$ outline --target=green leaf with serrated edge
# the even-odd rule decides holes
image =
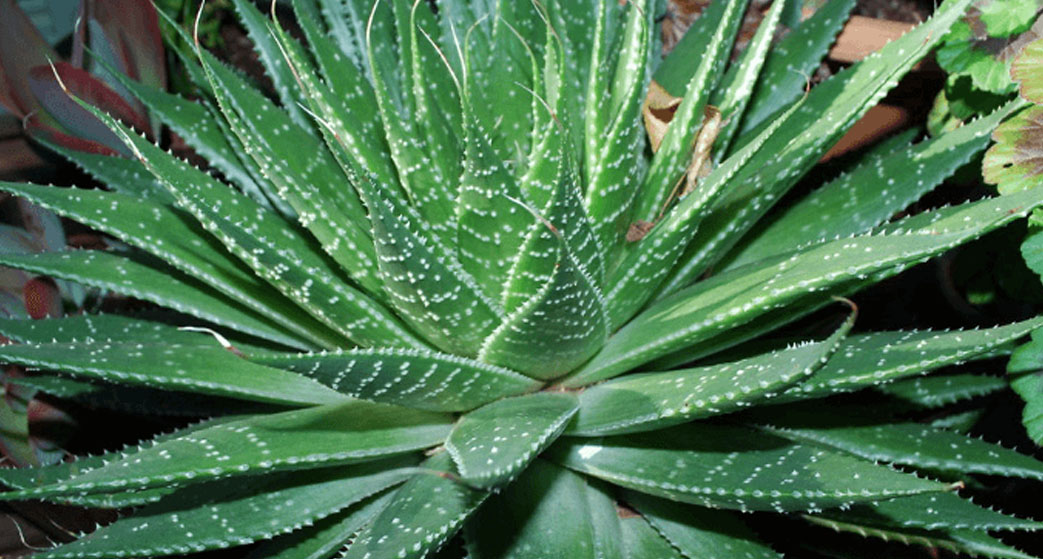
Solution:
[[[363,68],[344,62],[345,55],[340,51],[334,41],[308,13],[303,13],[303,1],[294,0],[297,20],[307,37],[310,52],[314,57],[323,80],[294,63],[295,52],[287,50],[287,54],[300,80],[309,94],[304,98],[313,112],[321,116],[326,124],[322,127],[328,146],[331,142],[324,128],[331,127],[347,151],[366,169],[377,176],[381,184],[395,184],[395,174],[379,113],[373,110],[377,103]],[[338,152],[331,147],[335,157]]]
[[[797,416],[791,412],[784,417],[777,417],[763,428],[777,435],[799,442],[827,447],[870,460],[939,471],[952,472],[956,475],[975,473],[1043,480],[1043,462],[995,444],[917,423],[845,424],[824,424],[819,413],[809,413],[807,417]]]
[[[372,78],[377,108],[384,124],[385,135],[393,161],[398,172],[398,180],[407,194],[411,205],[423,218],[443,243],[450,244],[456,224],[452,189],[446,186],[456,183],[457,177],[445,176],[442,169],[416,140],[422,133],[423,124],[418,123],[411,84],[411,54],[407,45],[400,45],[396,53],[396,29],[403,29],[409,26],[408,22],[396,22],[396,16],[408,18],[408,11],[404,6],[405,0],[373,3],[366,32],[368,64]]]
[[[942,549],[975,557],[987,557],[1001,559],[1038,559],[1034,556],[1024,553],[983,532],[968,530],[930,531],[914,528],[904,528],[897,526],[882,527],[840,522],[819,516],[805,515],[804,519],[813,524],[829,528],[837,532],[855,533],[863,537],[870,537],[912,545],[935,549]]]
[[[349,543],[354,535],[373,520],[376,515],[387,506],[394,494],[393,490],[384,492],[375,497],[365,500],[310,526],[262,543],[254,548],[246,557],[250,559],[328,559],[334,556]]]
[[[893,497],[946,490],[947,486],[843,454],[789,442],[784,439],[741,427],[691,423],[653,432],[595,439],[563,439],[549,449],[547,457],[568,467],[630,489],[674,500],[716,508],[726,508],[747,511],[761,510],[781,512],[814,510]]]
[[[1037,330],[1032,331],[1032,339],[1015,350],[1007,366],[1007,370],[1010,380],[1010,387],[1025,401],[1025,406],[1022,412],[1022,422],[1030,438],[1038,444],[1043,444],[1043,330]]]
[[[643,518],[639,516],[623,518],[620,520],[621,538],[623,542],[625,557],[636,559],[682,559],[684,556]]]
[[[201,421],[170,433],[161,434],[150,440],[134,445],[129,445],[119,450],[98,455],[77,457],[72,461],[47,466],[31,468],[0,468],[0,482],[12,489],[29,490],[38,487],[59,483],[86,472],[103,466],[107,463],[127,457],[161,442],[199,430],[242,419],[246,416],[228,416]],[[46,500],[75,505],[105,508],[116,508],[140,505],[156,501],[173,490],[172,486],[124,493],[66,495]]]
[[[982,167],[982,174],[985,181],[997,185],[997,189],[1002,193],[1009,193],[1034,188],[1039,184],[1040,164],[1043,159],[1043,151],[1040,151],[1040,139],[1043,134],[1043,107],[1033,105],[1018,113],[995,129],[992,137],[995,143],[986,153]]]
[[[705,42],[697,49],[699,63],[684,88],[683,98],[672,118],[643,182],[635,207],[634,219],[655,222],[673,187],[685,171],[691,157],[692,148],[704,116],[704,111],[719,80],[730,55],[735,34],[743,18],[747,2],[738,0],[723,2],[713,2],[685,37],[706,29]],[[663,63],[656,75],[660,74],[667,62]],[[722,6],[718,12],[716,6]],[[675,51],[674,56],[681,56]]]
[[[329,35],[335,42],[344,56],[357,67],[361,68],[365,67],[365,53],[366,17],[372,4],[365,0],[318,0],[323,19],[327,26]]]
[[[376,519],[359,534],[343,555],[344,559],[375,559],[389,557],[404,559],[421,559],[437,549],[457,532],[465,520],[481,503],[489,493],[473,489],[455,480],[450,457],[443,451],[421,464],[422,471],[396,490],[390,504],[377,515]]]
[[[627,504],[637,509],[663,537],[690,559],[723,556],[742,557],[746,559],[779,559],[781,555],[759,541],[756,535],[735,515],[721,511],[702,508],[657,498],[640,492],[627,491],[623,498]]]
[[[305,376],[252,363],[215,344],[209,347],[191,345],[93,342],[87,343],[0,346],[0,360],[28,367],[58,371],[99,380],[220,396],[281,405],[305,405],[332,404],[344,401],[348,398]]]
[[[709,209],[727,187],[730,181],[773,135],[799,105],[795,105],[789,112],[760,133],[758,137],[700,181],[698,188],[682,198],[657,226],[646,235],[630,250],[623,255],[607,283],[609,287],[606,294],[611,329],[616,329],[623,324],[645,305],[668,275],[689,242],[697,233],[702,221],[709,213]]]
[[[508,275],[516,260],[527,231],[536,220],[519,202],[522,198],[521,188],[509,169],[493,150],[488,134],[472,111],[470,96],[465,96],[466,107],[464,116],[466,137],[463,170],[456,202],[457,223],[456,240],[457,251],[461,264],[475,279],[489,298],[498,301],[502,299]]]
[[[641,121],[641,109],[646,90],[645,76],[652,57],[652,34],[657,28],[651,20],[654,15],[647,2],[628,2],[624,22],[613,16],[620,6],[612,2],[598,2],[599,17],[596,33],[600,37],[614,33],[609,27],[620,25],[624,30],[617,46],[607,37],[594,42],[586,105],[585,152],[584,173],[586,188],[584,204],[607,259],[613,253],[627,232],[630,207],[639,191],[642,167],[639,162],[644,151],[645,135]]]
[[[488,487],[500,485],[511,480],[528,465],[531,460],[558,437],[577,410],[577,400],[572,394],[541,392],[501,400],[488,404],[461,417],[446,441],[445,447],[459,470],[461,478],[473,486]]]
[[[992,352],[1026,335],[1043,324],[1043,319],[1036,318],[999,327],[964,331],[896,331],[854,335],[847,339],[824,366],[819,369],[809,378],[776,399],[779,402],[822,397],[837,393],[853,391],[907,377],[921,375],[944,366],[962,363],[969,360],[991,356]]]
[[[567,557],[571,559],[588,559],[603,558],[606,550],[599,546],[595,515],[591,509],[596,504],[609,510],[601,512],[603,516],[616,515],[615,505],[608,500],[594,502],[588,497],[593,491],[582,476],[543,460],[536,460],[522,473],[516,481],[489,498],[468,522],[464,532],[468,539],[470,555],[476,559],[509,557],[517,559],[539,559],[549,557]]]
[[[727,267],[732,268],[775,254],[786,252],[795,247],[823,239],[844,237],[865,232],[883,223],[933,189],[985,147],[989,135],[996,125],[1016,107],[1011,103],[985,117],[980,118],[953,131],[880,158],[868,160],[817,190],[786,210],[778,220],[757,231],[749,242],[745,241]]]
[[[229,297],[306,341],[298,342],[295,347],[329,346],[336,343],[337,336],[318,323],[305,324],[300,320],[298,307],[257,277],[188,216],[169,207],[138,198],[98,190],[66,189],[0,182],[0,190],[20,196],[55,212],[106,233],[161,258],[167,263]],[[118,216],[106,216],[113,211],[118,212]]]
[[[1007,387],[1007,381],[1001,377],[972,374],[954,374],[903,380],[877,387],[877,390],[887,395],[919,407],[935,408],[997,392]]]
[[[715,210],[706,220],[707,224],[695,237],[662,291],[669,294],[694,280],[736,243],[800,177],[818,161],[863,114],[879,101],[916,62],[930,51],[944,32],[969,4],[969,0],[948,0],[942,4],[931,19],[844,71],[832,77],[810,91],[798,110],[787,117],[780,133],[773,135],[732,181],[728,194],[719,201]]]
[[[755,87],[742,117],[742,125],[736,137],[740,139],[771,120],[772,115],[779,113],[787,106],[799,99],[806,89],[808,80],[825,57],[848,18],[848,14],[856,4],[856,0],[833,0],[826,2],[775,45],[768,54]],[[742,145],[733,145],[732,151],[740,149]]]
[[[576,419],[569,426],[567,434],[577,436],[596,436],[652,430],[700,418],[732,412],[769,398],[811,374],[825,363],[851,329],[853,316],[827,340],[805,344],[730,363],[667,372],[632,375],[590,387],[579,394],[580,407]]]
[[[423,346],[421,342],[401,326],[391,313],[340,279],[337,272],[294,227],[277,215],[185,163],[174,158],[140,136],[130,132],[106,115],[96,112],[97,116],[114,129],[122,132],[124,141],[133,147],[136,155],[178,200],[179,205],[193,215],[232,252],[260,276],[314,317],[351,340],[362,345]]]
[[[239,21],[245,29],[256,53],[279,98],[281,105],[294,122],[303,129],[308,130],[313,123],[304,113],[298,104],[304,95],[282,55],[278,44],[268,32],[267,19],[252,3],[244,0],[233,0],[234,9]]]
[[[139,161],[118,156],[98,155],[74,150],[53,144],[43,143],[50,149],[57,152],[97,181],[113,191],[162,204],[171,205],[175,204],[175,199],[147,169]]]
[[[289,470],[299,470],[372,461],[433,446],[443,441],[451,428],[450,418],[445,415],[362,401],[353,401],[348,403],[314,407],[254,417],[202,429],[143,449],[129,457],[55,483],[0,494],[0,498],[7,500],[100,493],[204,482],[212,479]]]
[[[337,512],[388,487],[402,482],[415,472],[415,460],[381,461],[341,468],[326,468],[287,475],[274,475],[271,480],[260,480],[244,484],[241,480],[205,483],[178,489],[156,504],[147,506],[129,517],[120,519],[76,541],[39,554],[40,559],[71,559],[88,556],[102,556],[113,559],[127,557],[149,557],[198,552],[244,545],[294,531]]]
[[[468,356],[475,356],[482,341],[501,321],[501,310],[496,303],[485,296],[472,276],[465,271],[450,250],[435,238],[431,227],[417,211],[388,194],[384,185],[374,184],[369,177],[359,175],[355,180],[370,211],[379,269],[391,302],[402,317],[434,345],[448,352]]]
[[[769,53],[775,33],[786,10],[794,10],[796,1],[782,1],[773,4],[744,50],[739,61],[731,66],[722,78],[710,99],[710,105],[718,107],[722,116],[723,124],[714,142],[712,155],[715,162],[720,162],[724,157],[739,127]]]
[[[984,508],[951,492],[902,497],[878,502],[856,505],[846,510],[823,511],[820,516],[847,523],[888,526],[895,525],[904,527],[928,529],[966,529],[982,531],[989,530],[1037,530],[1043,528],[1043,523],[1008,515],[989,508]]]
[[[76,250],[63,252],[50,252],[22,255],[0,255],[0,265],[76,282],[86,286],[110,290],[176,310],[221,326],[291,347],[298,347],[302,344],[297,337],[288,335],[268,320],[213,292],[204,284],[175,271],[156,268],[130,257],[99,250]]]
[[[566,386],[576,386],[611,377],[681,348],[701,347],[707,352],[743,341],[727,333],[774,309],[782,309],[795,315],[817,308],[827,295],[841,295],[857,289],[866,283],[879,281],[900,271],[910,264],[918,263],[1012,221],[1043,204],[1043,198],[1037,193],[1023,192],[923,214],[923,219],[889,231],[823,243],[792,254],[771,258],[714,276],[654,304],[611,337],[598,355],[562,383]],[[756,322],[744,334],[759,333]]]
[[[381,293],[370,232],[365,226],[365,210],[341,169],[321,140],[312,136],[258,92],[236,78],[235,74],[209,53],[199,50],[200,60],[213,86],[221,111],[230,127],[267,177],[276,186],[278,195],[291,205],[299,217],[300,223],[314,235],[325,252],[371,296]]]
[[[151,114],[160,119],[229,180],[252,198],[267,204],[268,196],[274,195],[274,189],[264,181],[259,183],[251,172],[242,164],[239,153],[245,152],[240,144],[232,145],[227,137],[225,127],[215,119],[215,115],[204,105],[184,99],[177,95],[154,88],[117,74],[117,78],[148,108]],[[173,203],[175,199],[157,182],[156,187]],[[155,180],[146,169],[141,168],[142,174],[150,180]],[[140,167],[137,161],[127,160]],[[101,181],[107,184],[113,184],[108,181]]]
[[[252,360],[265,365],[297,372],[353,397],[435,411],[466,411],[498,399],[531,391],[540,387],[539,383],[509,370],[454,355],[418,350],[381,348],[314,354],[275,354],[263,356]]]

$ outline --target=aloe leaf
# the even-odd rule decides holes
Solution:
[[[628,491],[623,495],[626,502],[637,509],[645,519],[649,521],[658,533],[689,559],[727,555],[749,559],[779,559],[781,555],[759,541],[756,535],[742,521],[738,516],[721,511],[702,508],[653,497],[643,493]]]
[[[100,183],[107,185],[109,190],[166,205],[174,205],[175,199],[147,169],[137,160],[116,156],[101,155],[74,150],[53,143],[43,142],[48,148],[57,152]]]
[[[204,347],[197,345],[183,346],[171,344],[111,343],[83,343],[0,346],[0,359],[9,363],[42,369],[61,371],[88,378],[156,388],[161,388],[242,399],[250,401],[287,405],[333,404],[345,401],[346,397],[309,378],[297,374],[252,363],[219,346]]]
[[[600,529],[611,528],[618,532],[619,528],[614,502],[595,493],[582,476],[543,460],[535,460],[516,481],[488,499],[466,525],[470,555],[476,559],[508,557],[519,559],[533,559],[558,556],[579,559],[622,559],[621,548],[607,546],[599,539],[599,521],[609,520],[610,524]],[[606,555],[614,550],[615,556]]]
[[[339,468],[314,470],[287,475],[274,475],[274,479],[251,482],[213,482],[179,489],[158,503],[144,508],[131,517],[120,519],[76,541],[39,554],[41,558],[68,559],[94,555],[113,558],[162,556],[220,549],[264,540],[308,526],[388,487],[402,482],[415,472],[410,461],[397,460],[391,463],[384,461]]]
[[[257,363],[297,372],[353,397],[435,411],[467,411],[501,398],[535,390],[540,383],[509,370],[453,355],[417,350],[399,350],[386,348],[315,354],[272,354],[254,359]]]
[[[391,301],[404,319],[440,349],[465,356],[475,356],[484,337],[500,323],[502,311],[495,302],[485,297],[473,277],[465,271],[448,248],[439,242],[426,222],[413,208],[390,196],[383,185],[376,185],[362,175],[356,179],[370,213],[380,272]]]
[[[457,217],[456,245],[461,264],[477,281],[487,296],[495,300],[501,300],[507,279],[525,239],[524,234],[536,220],[520,203],[522,192],[517,181],[493,149],[487,132],[468,107],[464,116],[466,133],[465,156],[456,209]]]
[[[681,559],[685,557],[651,526],[647,520],[639,516],[621,519],[620,524],[622,538],[626,557],[636,559]]]
[[[947,490],[946,484],[923,479],[839,453],[788,442],[783,439],[739,427],[693,423],[654,432],[597,439],[564,439],[549,449],[548,458],[568,467],[630,489],[678,501],[716,508],[738,509],[743,511],[762,510],[781,512],[820,509],[885,498]]]
[[[983,532],[969,530],[929,531],[913,528],[904,528],[894,525],[882,528],[878,526],[842,522],[818,516],[807,515],[803,518],[814,524],[829,528],[837,532],[855,533],[864,537],[872,537],[888,541],[894,541],[909,545],[915,545],[933,549],[941,549],[977,557],[987,557],[1001,559],[1038,559],[1033,555],[1026,554]]]
[[[172,157],[140,136],[126,131],[119,123],[99,114],[112,129],[121,131],[124,141],[135,149],[135,154],[178,200],[179,205],[194,216],[226,246],[230,252],[242,260],[259,276],[263,278],[317,319],[339,333],[360,344],[403,345],[423,346],[413,335],[404,329],[386,309],[342,281],[332,267],[298,231],[276,214],[234,191],[207,175]]]
[[[217,121],[211,111],[200,103],[189,101],[178,96],[117,75],[123,85],[155,115],[188,143],[192,148],[245,193],[264,205],[270,205],[269,199],[275,195],[274,188],[264,180],[259,180],[243,163],[238,154],[245,151],[240,144],[233,146],[230,142],[223,125]],[[172,201],[174,200],[162,187],[157,185],[158,189]],[[143,174],[151,179],[151,175],[142,167]],[[129,160],[138,168],[142,165],[136,161]],[[120,184],[102,180],[106,184]]]
[[[423,470],[396,490],[390,504],[377,515],[376,519],[361,532],[343,555],[344,559],[364,559],[380,557],[396,557],[402,559],[420,559],[437,549],[458,531],[465,519],[478,507],[488,494],[468,487],[456,481],[451,471],[452,463],[447,453],[439,453],[420,465]]]
[[[209,53],[199,50],[200,61],[210,80],[222,113],[230,127],[260,168],[276,187],[279,196],[293,207],[302,225],[312,233],[327,254],[372,296],[381,293],[370,233],[364,226],[366,213],[354,189],[350,188],[347,178],[320,139],[314,137],[294,122],[258,92],[244,84],[235,74]],[[300,153],[308,153],[309,157],[300,157]]]
[[[1043,439],[1043,377],[1041,359],[1043,355],[1043,330],[1036,329],[1032,333],[1032,340],[1016,349],[1009,362],[1007,367],[1011,388],[1026,402],[1022,414],[1022,422],[1030,438],[1039,445]]]
[[[773,114],[781,112],[785,107],[797,100],[806,89],[808,80],[828,52],[848,18],[848,14],[856,4],[856,0],[831,0],[818,8],[813,15],[798,25],[771,49],[765,61],[747,107],[742,116],[742,126],[737,134],[740,139],[771,119]],[[733,150],[741,148],[739,144]]]
[[[748,244],[744,244],[727,266],[731,268],[822,239],[843,237],[863,233],[883,223],[931,190],[986,146],[989,135],[999,122],[1015,108],[1015,104],[1008,104],[994,112],[945,134],[879,159],[871,159],[805,197],[768,226],[755,232]]]
[[[256,547],[247,555],[247,559],[328,559],[334,556],[347,545],[355,534],[372,521],[375,516],[389,504],[394,491],[386,491],[376,496],[360,502],[337,514],[332,515],[312,525],[263,543]]]
[[[654,156],[635,207],[634,218],[654,223],[661,209],[667,201],[671,188],[683,174],[691,155],[692,146],[711,95],[722,74],[731,50],[735,34],[744,16],[747,1],[720,1],[712,4],[697,22],[695,29],[690,29],[686,36],[701,38],[697,48],[699,63],[684,87],[681,101]],[[680,58],[689,48],[683,39],[673,55]],[[655,75],[660,76],[672,68],[670,62],[664,62]]]
[[[674,371],[633,375],[599,384],[584,390],[579,397],[579,409],[576,419],[569,426],[567,434],[577,436],[594,436],[646,431],[705,417],[732,412],[768,398],[810,375],[825,363],[841,342],[853,324],[853,315],[841,329],[827,340],[805,344],[730,363]]]
[[[253,44],[254,50],[271,80],[282,106],[295,123],[303,129],[308,130],[312,123],[298,105],[298,100],[304,97],[303,93],[282,55],[276,40],[268,33],[266,17],[251,3],[243,0],[233,0],[235,12]]]
[[[826,296],[844,294],[856,290],[868,281],[880,281],[913,264],[980,236],[1023,215],[1043,203],[1039,194],[1028,191],[963,205],[953,209],[925,213],[917,222],[900,224],[899,229],[818,244],[802,251],[765,260],[712,277],[651,306],[611,337],[599,354],[566,380],[565,386],[575,386],[612,377],[654,359],[685,347],[705,354],[764,331],[755,323],[738,337],[734,331],[757,315],[766,327],[774,326],[771,321],[764,321],[764,310],[782,308],[788,319],[821,306]]]
[[[878,525],[885,527],[896,525],[909,528],[936,529],[966,529],[979,531],[992,530],[1037,530],[1043,528],[1043,523],[1020,518],[979,506],[953,493],[935,493],[905,497],[856,505],[847,510],[828,511],[818,514],[823,517],[854,524]]]
[[[597,2],[599,13],[595,40],[587,94],[585,135],[586,139],[584,171],[586,188],[584,203],[605,254],[611,254],[623,239],[627,229],[630,208],[638,192],[641,175],[640,160],[645,141],[641,120],[641,108],[646,89],[645,75],[652,58],[652,34],[656,28],[651,19],[654,15],[649,2],[628,3],[625,16],[617,15],[618,5],[611,2]],[[617,46],[611,37],[614,25],[624,28]]]
[[[318,0],[323,19],[328,28],[328,33],[345,57],[357,67],[361,68],[365,67],[366,16],[372,4],[365,0]]]
[[[976,330],[944,332],[934,331],[883,332],[851,336],[823,367],[817,370],[810,378],[788,391],[778,401],[815,398],[881,384],[901,378],[924,374],[941,367],[983,357],[1024,336],[1043,325],[1043,319],[1036,318],[999,327]]]
[[[806,171],[870,108],[877,103],[918,60],[928,53],[969,4],[969,0],[949,0],[940,6],[932,18],[863,60],[812,89],[798,109],[787,117],[780,133],[772,136],[734,179],[728,194],[719,201],[716,210],[706,221],[710,225],[697,234],[664,290],[669,293],[692,281],[731,248]]]
[[[458,422],[444,444],[466,483],[481,487],[491,487],[508,482],[520,473],[532,459],[555,440],[578,409],[576,398],[570,394],[545,392],[500,400],[465,414]]]
[[[998,445],[917,423],[900,423],[837,425],[823,425],[819,417],[797,418],[791,414],[775,421],[765,429],[780,436],[799,442],[827,447],[870,460],[952,473],[958,475],[974,473],[1043,480],[1043,462]]]
[[[205,285],[179,273],[158,269],[130,257],[98,250],[82,250],[21,255],[0,255],[0,265],[6,266],[79,283],[86,286],[110,290],[177,310],[215,324],[291,347],[298,347],[302,344],[297,337],[289,335],[269,321],[214,293]],[[178,281],[171,281],[171,275],[178,277]]]
[[[327,346],[333,344],[337,337],[319,324],[301,325],[298,308],[257,277],[237,259],[228,253],[188,216],[168,207],[130,196],[96,190],[66,189],[0,182],[0,190],[20,196],[64,216],[114,236],[122,241],[153,254],[172,266],[199,280],[260,315],[292,332],[294,336],[309,341],[296,343],[296,347],[314,345]],[[118,217],[104,217],[108,211],[118,211]],[[211,242],[198,242],[202,238]]]
[[[731,66],[721,80],[710,99],[710,104],[719,108],[724,122],[713,145],[713,160],[717,162],[723,159],[739,127],[771,48],[773,39],[786,9],[799,12],[801,8],[794,2],[785,1],[772,4],[771,8],[758,25],[757,30],[745,48],[739,61]],[[819,7],[820,11],[827,8]]]
[[[1000,377],[972,374],[962,374],[932,376],[903,380],[880,386],[876,389],[889,396],[918,407],[935,408],[997,392],[1007,387],[1007,381]]]
[[[184,345],[212,346],[217,343],[214,336],[181,329],[173,325],[114,314],[82,314],[68,317],[30,320],[0,318],[0,335],[15,342],[34,345],[53,343],[74,343],[117,342],[124,343],[157,344],[166,343]],[[260,349],[248,344],[249,350]],[[237,339],[236,344],[242,343]]]
[[[58,482],[0,494],[5,499],[91,494],[195,483],[226,477],[368,462],[425,448],[442,442],[450,430],[449,418],[444,415],[361,401],[321,406],[242,419],[188,433],[143,449],[128,457]]]

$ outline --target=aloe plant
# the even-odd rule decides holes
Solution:
[[[970,2],[948,0],[921,27],[808,91],[796,71],[817,65],[854,2],[830,1],[776,45],[773,34],[789,2],[776,1],[742,56],[728,62],[745,3],[716,1],[698,20],[669,59],[658,60],[656,1],[439,2],[294,0],[301,41],[245,0],[234,5],[272,79],[276,99],[267,98],[206,50],[173,47],[205,95],[193,102],[125,78],[121,84],[209,162],[211,174],[180,160],[118,120],[78,99],[124,142],[133,159],[64,152],[112,191],[2,183],[2,189],[115,237],[123,250],[0,256],[0,264],[126,294],[170,311],[149,317],[99,314],[36,321],[0,320],[0,359],[44,371],[35,382],[56,394],[126,394],[208,419],[129,448],[43,468],[0,470],[4,500],[33,499],[136,511],[37,557],[156,557],[256,544],[245,553],[265,558],[508,557],[777,557],[773,543],[748,526],[749,513],[991,557],[1027,557],[991,532],[1038,529],[1041,524],[980,506],[957,491],[982,475],[1041,480],[1043,462],[963,433],[939,406],[995,390],[997,385],[968,374],[909,384],[943,366],[1008,354],[1013,343],[1043,325],[1039,318],[981,330],[859,332],[855,313],[841,298],[1024,216],[1043,204],[1041,193],[1030,189],[890,220],[985,147],[992,129],[1023,105],[1017,103],[925,142],[880,150],[803,200],[767,214],[853,123],[931,50]],[[650,79],[678,99],[648,148],[643,120]],[[789,344],[776,344],[780,327],[812,314],[833,324]],[[867,409],[845,393],[871,392],[884,403]]]

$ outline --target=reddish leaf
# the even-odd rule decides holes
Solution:
[[[126,151],[124,145],[110,129],[70,97],[70,94],[102,110],[141,131],[149,131],[149,124],[126,101],[103,82],[84,71],[64,62],[59,62],[52,66],[33,67],[30,71],[30,85],[39,102],[49,114],[60,122],[61,127],[71,135],[85,140],[99,143],[122,153]],[[61,82],[55,76],[56,72]]]
[[[57,55],[21,9],[16,5],[15,0],[0,0],[0,103],[9,109],[13,114],[23,117],[41,108],[30,90],[29,81],[29,72],[32,67],[46,64],[57,59]]]
[[[49,143],[77,151],[102,155],[113,156],[124,155],[124,151],[117,151],[107,146],[97,142],[80,138],[58,130],[52,127],[41,124],[34,119],[29,119],[25,125],[26,133],[30,136]]]
[[[27,312],[32,319],[51,318],[58,318],[62,316],[61,293],[52,279],[44,277],[36,277],[26,282],[23,287],[23,298]]]
[[[986,182],[996,184],[1000,193],[1007,194],[1038,186],[1043,172],[1043,106],[1030,106],[996,128],[992,136],[996,143],[987,151],[983,163],[983,176]]]

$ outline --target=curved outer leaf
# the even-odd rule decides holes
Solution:
[[[566,439],[549,449],[548,458],[571,468],[631,489],[675,500],[716,508],[786,512],[827,508],[865,501],[946,490],[947,486],[842,454],[788,442],[783,439],[739,427],[692,423],[655,432],[581,441]]]
[[[853,324],[853,315],[836,334],[824,341],[805,344],[730,363],[668,372],[633,375],[593,386],[583,391],[579,397],[579,411],[575,420],[569,425],[568,434],[578,436],[593,436],[653,430],[699,418],[732,412],[765,399],[808,376],[825,363],[841,342]]]
[[[837,510],[822,512],[818,516],[842,522],[886,527],[896,525],[909,528],[938,529],[1002,530],[1037,530],[1043,527],[1043,523],[1007,515],[989,508],[984,508],[958,496],[954,493],[935,493],[904,497],[877,502],[856,505],[847,510]]]
[[[297,372],[353,397],[435,411],[467,411],[501,398],[535,390],[541,385],[537,382],[509,370],[453,355],[417,350],[381,348],[317,354],[271,354],[254,359],[257,363]]]
[[[415,472],[410,459],[390,462],[382,461],[341,468],[313,470],[253,483],[239,481],[204,484],[183,488],[166,497],[161,503],[144,508],[131,517],[120,519],[80,539],[38,555],[46,559],[71,559],[88,556],[102,556],[112,558],[157,556],[197,552],[243,545],[300,529],[358,502],[388,487],[402,482]]]
[[[555,440],[575,413],[578,405],[575,397],[569,393],[540,393],[500,400],[466,414],[458,422],[444,444],[466,483],[481,487],[490,487],[508,482],[520,473],[532,459]]]
[[[242,260],[259,276],[263,278],[317,319],[353,341],[364,345],[423,346],[413,335],[403,328],[390,312],[341,280],[333,268],[298,231],[276,214],[225,186],[206,174],[174,158],[143,138],[127,131],[105,115],[95,113],[112,128],[121,132],[126,143],[134,148],[135,154],[177,199],[179,204],[190,213],[232,253]]]
[[[288,335],[271,322],[213,293],[205,285],[179,273],[157,269],[129,257],[98,250],[81,250],[77,251],[40,253],[27,255],[0,255],[0,264],[120,293],[167,307],[225,327],[291,347],[298,347],[302,344],[297,337]],[[171,281],[172,276],[178,280]]]
[[[98,182],[107,186],[111,191],[170,206],[176,203],[175,199],[161,184],[139,161],[118,156],[101,155],[74,150],[52,143],[41,141],[48,148],[60,154]]]
[[[781,555],[759,541],[756,535],[736,515],[724,511],[701,508],[654,497],[634,491],[628,491],[623,495],[626,502],[637,509],[666,540],[690,559],[706,557],[741,557],[745,559],[780,559]]]
[[[797,418],[786,417],[765,429],[775,434],[795,441],[828,447],[873,461],[891,463],[926,469],[952,472],[957,475],[976,473],[1043,480],[1043,462],[1004,447],[949,431],[915,423],[897,423],[858,425],[823,425],[820,418],[808,418],[805,422]]]
[[[335,343],[336,335],[318,323],[306,324],[300,319],[298,308],[260,279],[212,238],[189,217],[169,207],[133,197],[99,190],[65,189],[0,182],[0,190],[20,196],[62,215],[99,230],[161,258],[167,263],[209,286],[310,343],[298,343],[296,347],[316,345],[327,346]],[[118,212],[117,216],[108,216],[108,212]]]
[[[982,235],[1019,217],[1043,204],[1043,197],[1037,192],[1027,191],[924,214],[880,233],[823,243],[791,254],[762,261],[710,278],[653,305],[612,336],[598,355],[564,381],[563,385],[572,387],[612,377],[680,348],[697,346],[702,354],[749,338],[735,335],[734,329],[759,316],[766,327],[777,325],[763,319],[767,311],[782,308],[791,318],[820,306],[826,294],[840,295],[854,290],[869,281],[877,281],[895,274],[909,264],[918,262]],[[756,323],[744,336],[759,334]]]
[[[54,343],[83,343],[110,342],[152,344],[172,344],[211,347],[217,343],[212,335],[183,330],[169,324],[112,314],[82,314],[69,317],[29,320],[0,318],[0,335],[14,342],[35,345]]]
[[[839,238],[866,232],[883,223],[931,190],[986,146],[990,132],[1015,108],[1015,103],[1009,103],[987,116],[979,118],[950,132],[880,158],[865,161],[852,170],[805,197],[765,228],[755,231],[750,241],[738,249],[738,254],[727,263],[729,269],[773,255],[787,252],[793,248],[824,239]]]
[[[976,330],[947,332],[929,331],[888,332],[854,335],[844,342],[827,363],[808,379],[779,397],[776,401],[781,402],[820,397],[882,384],[896,379],[923,374],[941,367],[990,356],[992,352],[1024,336],[1043,325],[1042,317],[999,327]]]
[[[427,556],[442,545],[459,530],[464,521],[481,503],[489,494],[484,491],[474,490],[454,480],[451,471],[452,463],[447,453],[441,453],[431,458],[420,466],[426,470],[414,476],[395,492],[391,502],[366,529],[361,532],[343,555],[344,559],[381,559],[387,557],[403,559],[419,559]]]
[[[340,403],[348,398],[304,376],[252,363],[221,347],[192,345],[90,342],[86,343],[0,346],[0,360],[29,367],[67,372],[79,376],[120,383],[222,396],[267,403],[290,405],[311,405]]]
[[[681,555],[676,548],[651,526],[647,520],[638,516],[621,519],[620,523],[621,533],[626,557],[636,559],[683,559]]]
[[[768,210],[869,108],[876,104],[918,60],[928,53],[969,4],[969,0],[948,0],[940,6],[932,18],[843,72],[836,75],[811,90],[799,108],[787,117],[781,133],[773,136],[734,179],[728,193],[718,204],[716,210],[707,220],[708,225],[693,240],[670,279],[663,288],[663,293],[671,293],[690,283],[727,252]]]
[[[17,499],[89,494],[197,483],[223,477],[365,462],[410,452],[437,444],[449,433],[450,425],[448,416],[361,401],[316,407],[248,418],[195,431],[141,450],[131,456],[56,483],[0,494],[3,499]]]
[[[354,505],[313,525],[256,546],[246,559],[328,559],[347,546],[353,537],[390,503],[395,491],[386,491],[378,496]]]
[[[470,556],[476,559],[511,557],[517,559],[540,559],[548,557],[567,557],[571,559],[622,559],[621,542],[617,540],[620,528],[615,506],[611,498],[589,485],[583,476],[542,460],[535,460],[521,475],[518,480],[491,497],[466,524],[465,533],[469,543]]]
[[[903,380],[879,386],[877,390],[890,396],[918,407],[935,408],[997,392],[1007,387],[1007,380],[1001,377],[972,374],[955,374],[953,375],[939,375]]]

